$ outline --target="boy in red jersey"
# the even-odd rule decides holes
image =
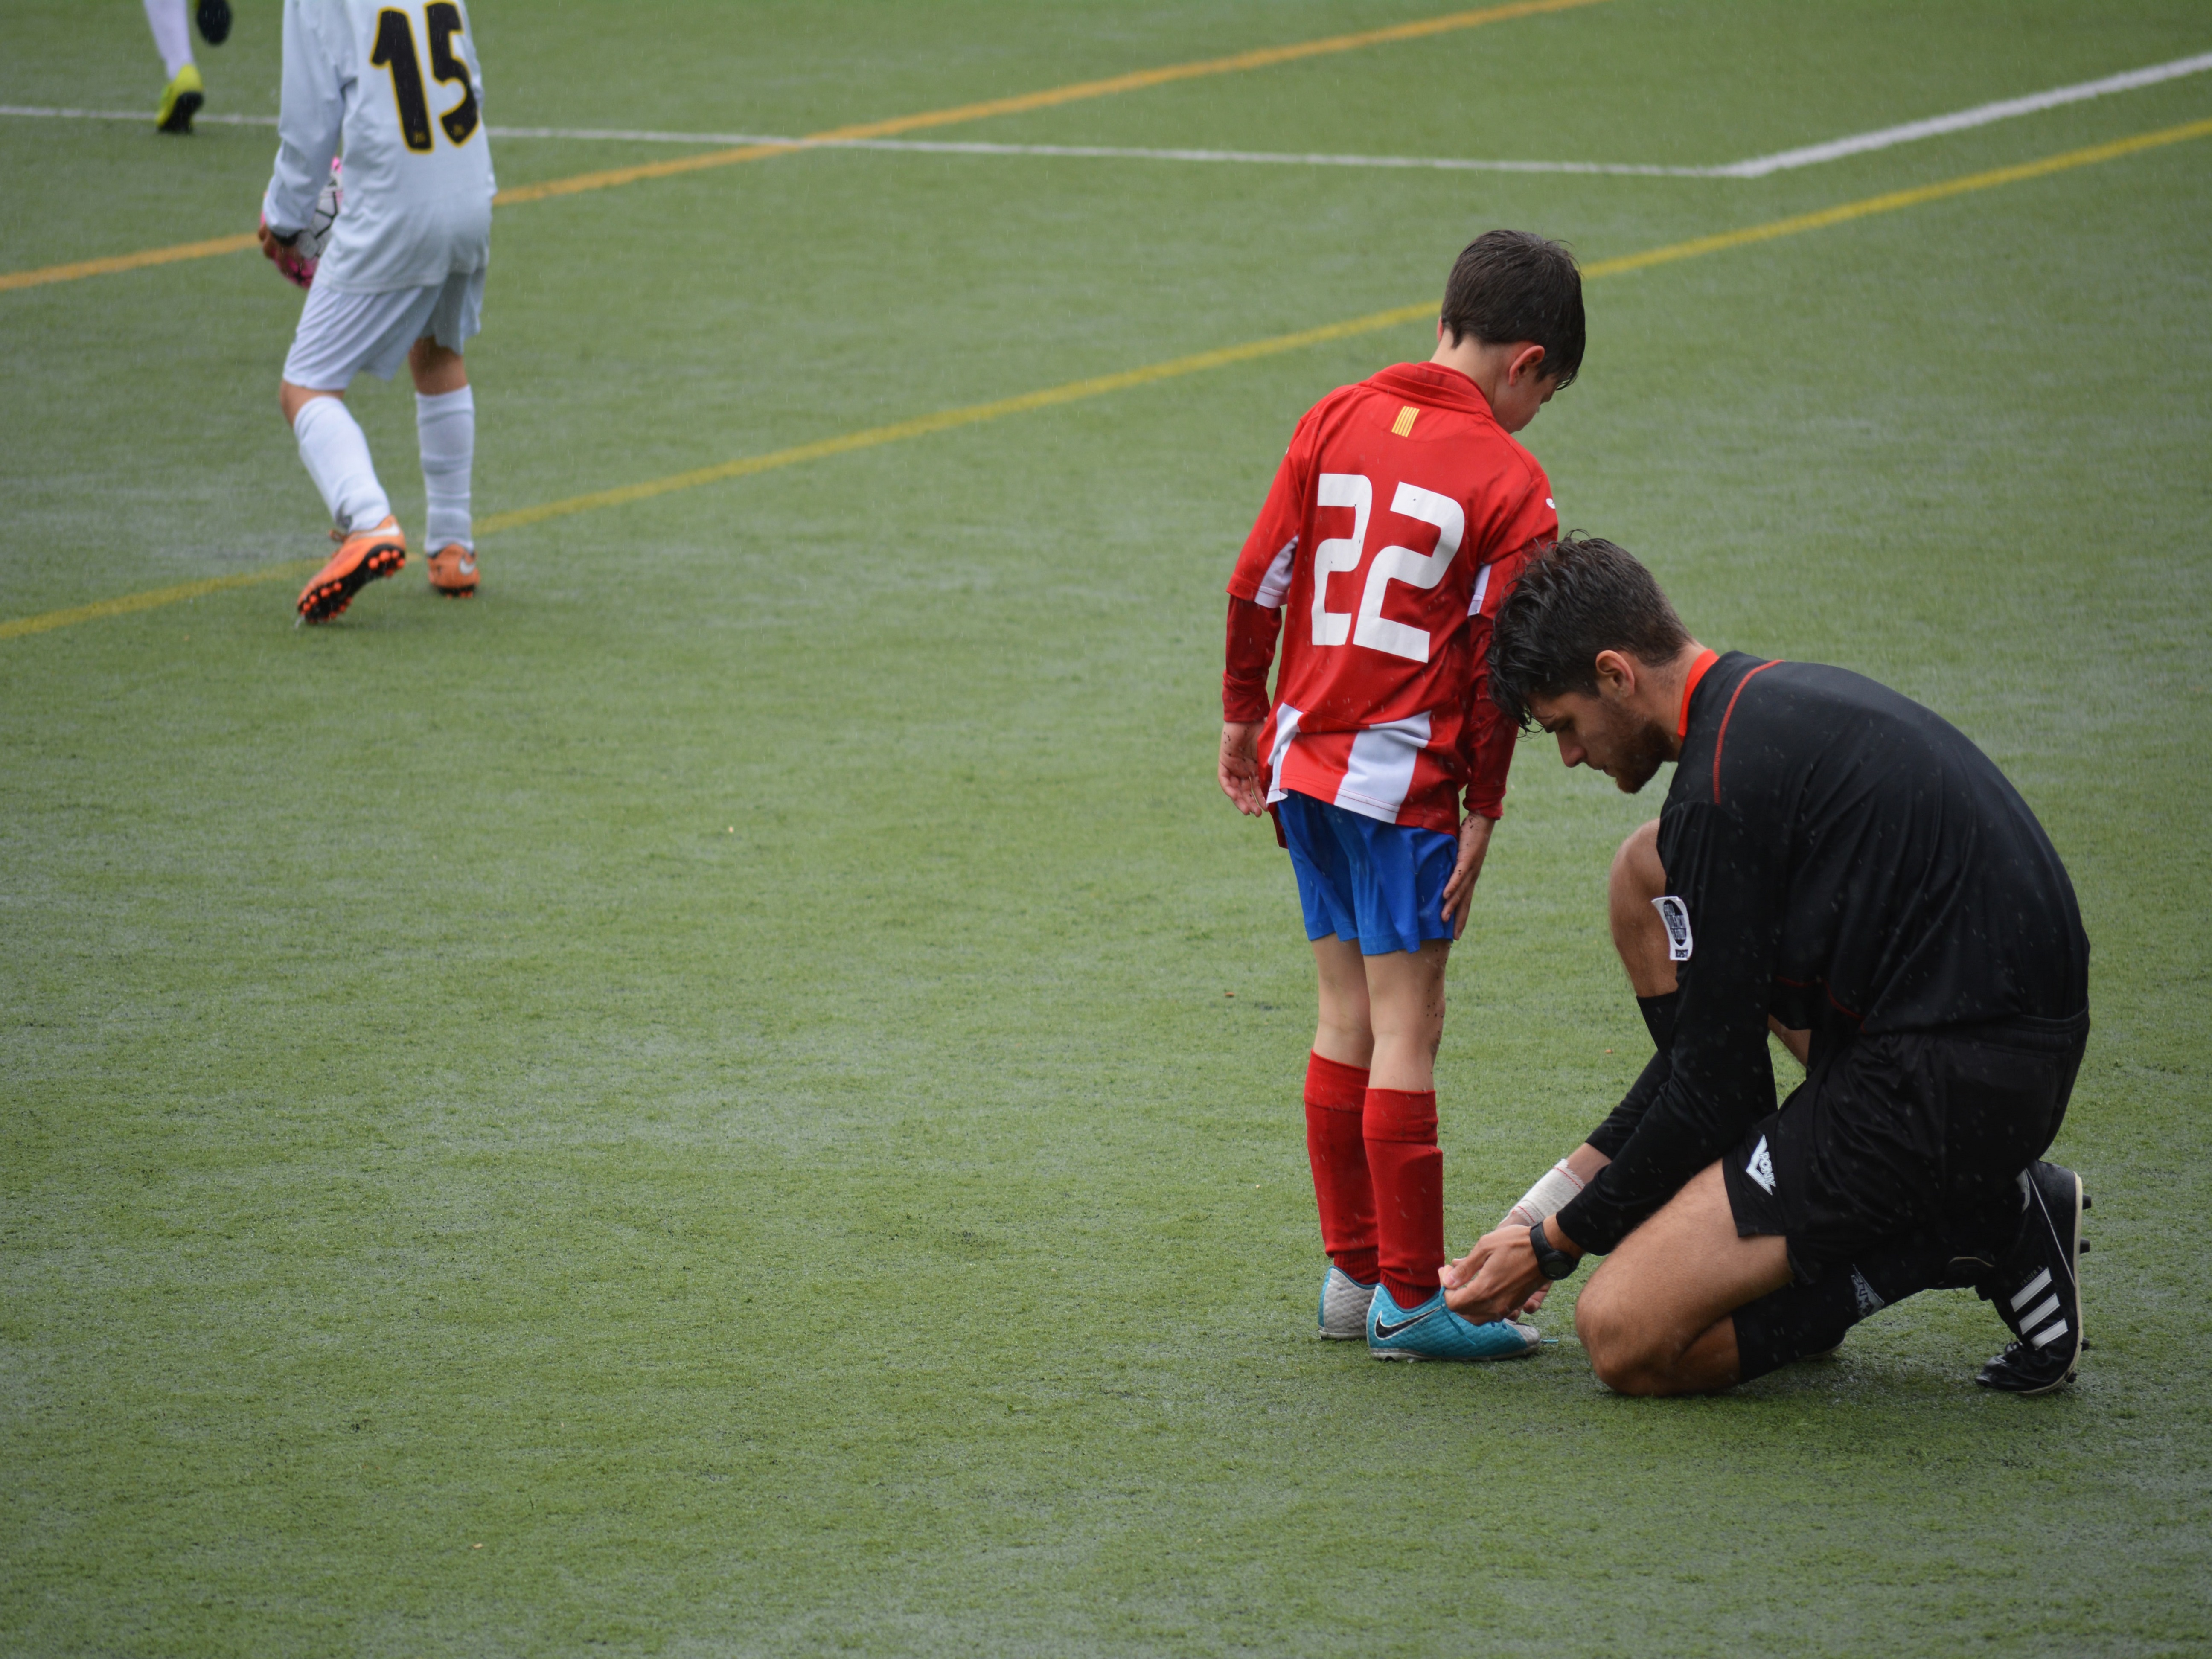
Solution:
[[[1364,1335],[1375,1358],[1484,1359],[1523,1354],[1538,1340],[1532,1328],[1504,1320],[1475,1325],[1446,1308],[1438,1283],[1445,1253],[1432,1061],[1443,1031],[1446,957],[1469,917],[1473,890],[1502,801],[1516,732],[1486,695],[1485,664],[1492,617],[1533,550],[1557,538],[1558,518],[1545,472],[1512,438],[1580,368],[1585,334],[1579,274],[1564,246],[1527,233],[1492,230],[1463,250],[1449,276],[1431,361],[1396,366],[1328,395],[1303,417],[1231,580],[1218,781],[1243,813],[1272,812],[1294,869],[1319,975],[1319,1017],[1304,1087],[1307,1137],[1325,1248],[1331,1259],[1319,1304],[1322,1334],[1345,1340]],[[1271,708],[1266,682],[1279,633],[1283,655]]]

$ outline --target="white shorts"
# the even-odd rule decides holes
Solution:
[[[458,352],[480,329],[485,270],[453,274],[440,283],[373,294],[343,293],[316,285],[309,289],[283,374],[286,382],[312,390],[343,392],[357,374],[366,371],[388,381],[398,371],[416,339],[431,337],[441,345]]]

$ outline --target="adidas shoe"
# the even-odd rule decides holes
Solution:
[[[1370,1357],[1386,1360],[1485,1360],[1519,1357],[1533,1351],[1542,1340],[1534,1327],[1503,1320],[1476,1325],[1448,1308],[1441,1288],[1416,1308],[1407,1310],[1397,1304],[1386,1285],[1377,1285],[1368,1312],[1365,1328]]]
[[[474,596],[477,585],[477,560],[472,549],[453,544],[431,555],[428,562],[428,584],[434,592],[447,597],[466,598]]]
[[[189,135],[194,117],[204,100],[204,83],[196,65],[187,62],[167,88],[157,111],[156,124],[159,132]]]
[[[1975,1380],[1983,1386],[2032,1396],[2053,1390],[2072,1380],[2083,1342],[2078,1265],[2082,1250],[2081,1215],[2089,1204],[2078,1174],[2060,1166],[2037,1161],[2021,1177],[2025,1200],[2020,1232],[1994,1274],[1977,1287],[2018,1339],[1982,1367]]]
[[[337,550],[302,590],[295,605],[301,622],[317,623],[329,621],[346,611],[356,592],[371,581],[396,574],[405,563],[405,544],[394,517],[388,516],[373,530],[344,535]]]
[[[201,0],[196,10],[196,19],[202,38],[210,46],[220,46],[226,40],[231,30],[233,21],[232,9],[227,0]]]
[[[1377,1293],[1377,1285],[1361,1284],[1331,1264],[1321,1291],[1318,1316],[1319,1334],[1327,1340],[1353,1340],[1367,1334],[1369,1306]]]

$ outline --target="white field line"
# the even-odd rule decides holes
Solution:
[[[2006,100],[1710,169],[1714,177],[1754,178],[1993,123],[2118,93],[2134,90],[2212,70],[2212,53],[2205,53],[2093,81]]]
[[[135,121],[152,125],[152,118],[144,110],[125,111],[51,106],[0,105],[0,116],[45,118]],[[210,113],[203,112],[195,117],[196,124],[276,127],[278,118],[273,115]]]
[[[1993,123],[2212,70],[2212,52],[1737,162],[1706,167],[1566,161],[1384,156],[1194,149],[1162,149],[890,139],[813,140],[777,135],[489,125],[494,137],[737,146],[781,145],[797,149],[854,149],[951,155],[1124,160],[1440,171],[1727,179],[1754,179]],[[0,116],[148,122],[145,112],[0,105]],[[274,127],[275,115],[200,114],[196,120],[212,125]]]
[[[1713,176],[1714,169],[1650,165],[1257,152],[1190,149],[1161,149],[881,139],[823,140],[755,133],[494,126],[485,128],[494,138],[580,140],[714,146],[785,146],[798,149],[854,149],[930,154],[1133,160],[1464,171],[1553,173],[1692,177]],[[0,105],[0,116],[151,123],[144,112]],[[275,127],[276,116],[202,113],[194,118],[198,124]]]

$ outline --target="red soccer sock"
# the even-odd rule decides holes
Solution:
[[[1443,1157],[1437,1142],[1436,1094],[1369,1088],[1364,1100],[1364,1142],[1376,1202],[1380,1273],[1392,1297],[1402,1309],[1416,1306],[1433,1296],[1440,1285],[1439,1268],[1443,1261],[1442,1184]]]
[[[1310,1054],[1304,1088],[1307,1142],[1325,1249],[1339,1270],[1364,1285],[1373,1285],[1377,1279],[1376,1217],[1363,1127],[1368,1071],[1326,1059],[1316,1053]]]

